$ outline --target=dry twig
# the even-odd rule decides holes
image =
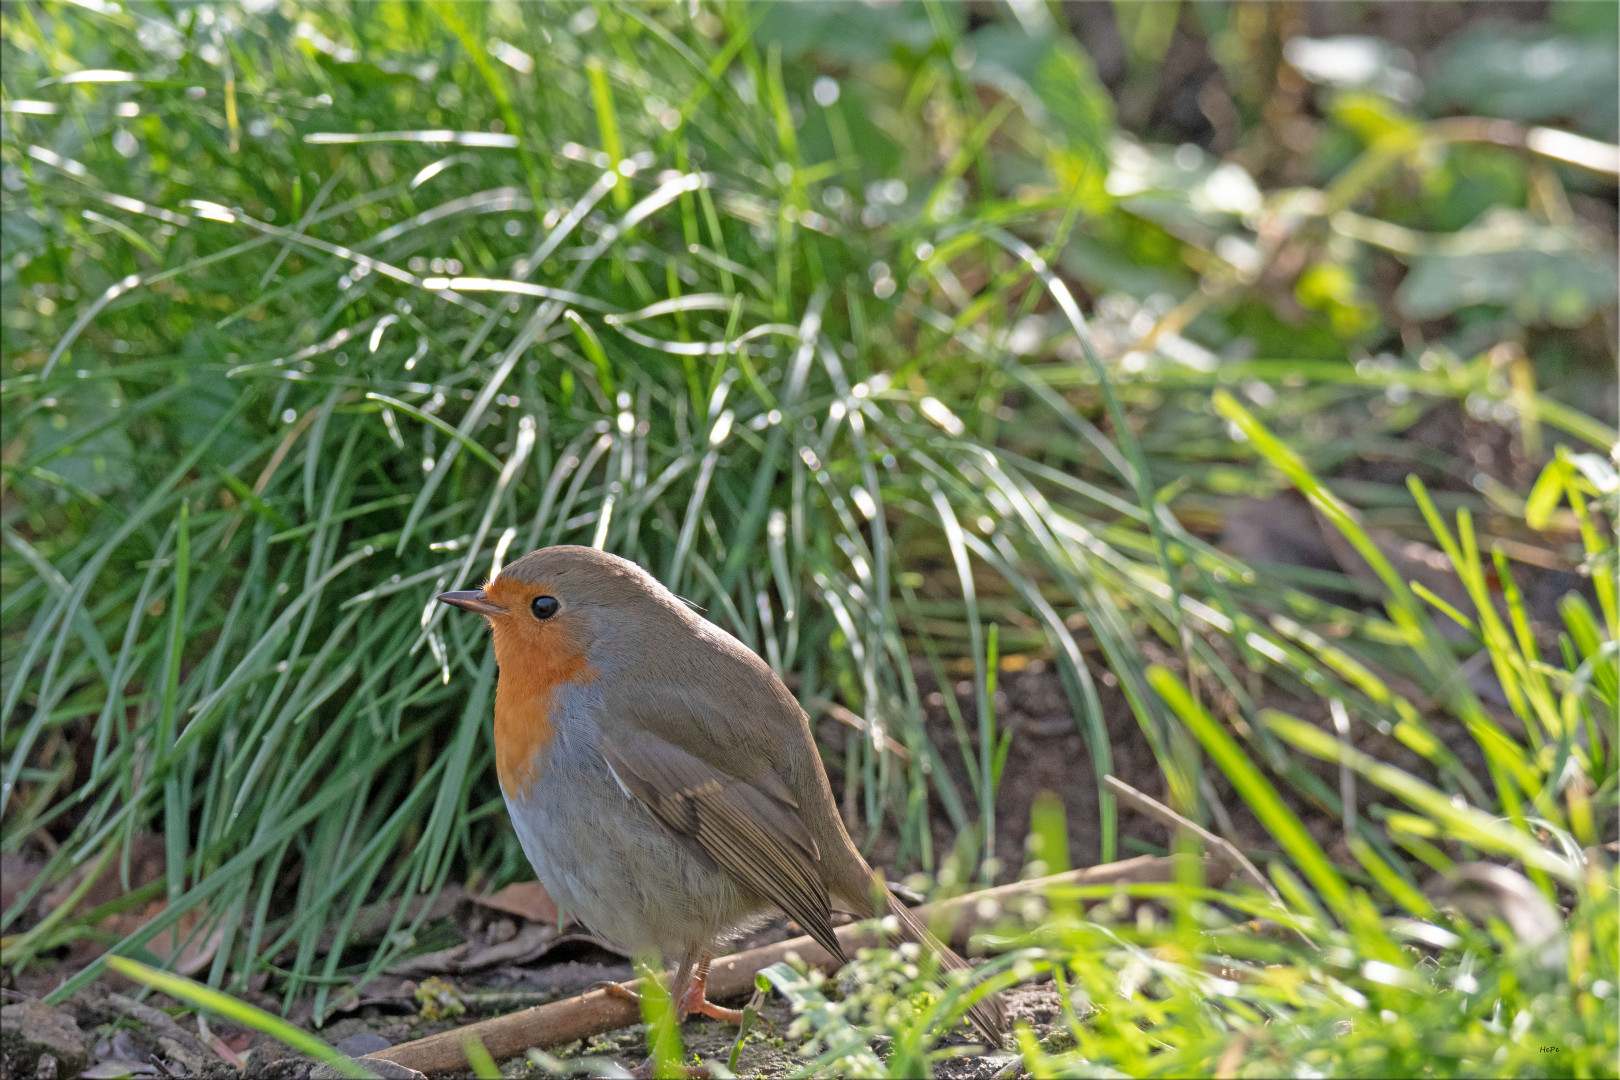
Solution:
[[[1214,855],[1228,865],[1231,869],[1247,878],[1281,905],[1281,899],[1276,890],[1252,862],[1236,846],[1115,777],[1111,775],[1105,778],[1105,784],[1111,792],[1140,811],[1174,829],[1181,828],[1193,833],[1206,843]]]
[[[1233,844],[1111,775],[1105,778],[1105,783],[1111,792],[1137,809],[1174,829],[1186,829],[1204,841],[1216,858],[1257,886],[1281,907],[1286,907],[1277,891],[1252,862]],[[1296,935],[1307,945],[1317,949],[1316,944],[1300,931],[1295,930]]]

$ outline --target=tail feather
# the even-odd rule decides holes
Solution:
[[[901,900],[891,893],[888,897],[889,912],[900,924],[902,936],[923,945],[937,953],[945,970],[971,970],[972,965],[933,935],[917,916],[907,908]],[[968,1018],[976,1030],[994,1048],[1000,1046],[1008,1028],[1008,1018],[1002,995],[998,992],[981,998],[968,1010]]]

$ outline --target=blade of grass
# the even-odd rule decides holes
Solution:
[[[184,977],[156,969],[125,957],[112,956],[106,964],[124,977],[175,998],[197,1009],[208,1011],[240,1025],[263,1033],[334,1068],[345,1077],[373,1078],[377,1075],[309,1033],[257,1007]]]

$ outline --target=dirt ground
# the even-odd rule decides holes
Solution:
[[[244,1076],[274,1080],[307,1080],[315,1070],[314,1062],[268,1038],[219,1020],[200,1030],[193,1015],[171,1022],[184,1036],[134,1019],[99,990],[76,997],[58,1016],[78,1025],[92,1069],[81,1074],[38,1065],[38,1052],[23,1058],[9,1043],[2,1074],[9,1080],[47,1076],[198,1076],[214,1080],[236,1080]],[[341,1051],[357,1056],[515,1009],[564,997],[580,989],[579,983],[609,977],[630,978],[630,965],[566,962],[533,971],[508,971],[463,981],[460,988],[467,1011],[453,1020],[426,1021],[405,1011],[405,998],[396,1005],[371,1005],[327,1024],[318,1034]],[[735,1071],[738,1076],[779,1077],[805,1064],[786,1035],[794,1019],[789,1003],[773,995],[759,1010],[765,1023],[755,1023],[743,1040]],[[587,1070],[599,1070],[608,1060],[628,1070],[647,1056],[646,1025],[637,1025],[551,1050],[553,1057]],[[982,1051],[965,1029],[944,1039],[941,1048],[960,1047],[963,1056],[941,1058],[934,1073],[943,1080],[975,1080],[1018,1075],[1016,1054],[1002,1049]],[[1006,995],[1010,1014],[1055,1046],[1065,1035],[1051,1030],[1060,1008],[1056,992],[1049,984],[1019,986]],[[726,1064],[736,1043],[737,1028],[702,1018],[682,1024],[681,1035],[688,1064]],[[555,1076],[542,1065],[519,1057],[500,1064],[503,1077]],[[206,1053],[201,1036],[227,1043],[244,1062],[242,1071],[215,1053]],[[154,994],[145,1003],[160,1009],[177,1009],[178,1003]],[[881,1058],[886,1048],[874,1045]]]

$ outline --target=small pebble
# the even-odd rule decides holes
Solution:
[[[347,1056],[358,1057],[384,1049],[389,1048],[392,1044],[389,1040],[374,1032],[362,1031],[348,1036],[335,1043],[335,1049]]]

